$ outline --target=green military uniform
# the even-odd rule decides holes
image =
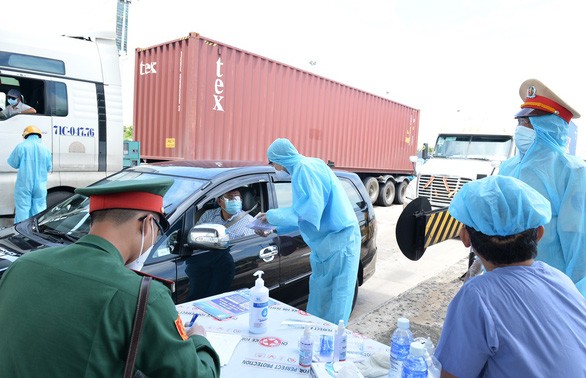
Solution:
[[[56,247],[29,253],[16,260],[4,275],[0,283],[0,377],[122,377],[124,369],[138,296],[141,277],[125,267],[120,254],[111,243],[98,236],[88,235],[68,247]],[[146,314],[135,367],[150,377],[215,377],[220,375],[219,358],[205,337],[196,335],[184,340],[181,335],[182,325],[177,324],[178,315],[167,288],[159,282],[152,281]]]

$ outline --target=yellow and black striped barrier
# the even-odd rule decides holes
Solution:
[[[422,257],[426,249],[430,246],[458,236],[462,224],[449,215],[447,207],[436,210],[431,210],[431,206],[428,200],[423,197],[419,197],[407,205],[399,217],[396,228],[396,236],[399,247],[404,255],[411,260],[416,261]]]

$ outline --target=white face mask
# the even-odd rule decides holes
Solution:
[[[535,138],[535,131],[530,128],[522,126],[517,126],[515,131],[514,140],[517,147],[520,153],[524,155],[534,142]]]
[[[126,264],[125,263],[125,267],[134,270],[140,271],[143,267],[145,262],[149,255],[155,240],[154,237],[154,223],[152,219],[150,223],[151,227],[151,246],[147,250],[143,252],[144,242],[144,226],[145,224],[143,219],[141,235],[141,246],[140,250],[139,257],[133,261]]]

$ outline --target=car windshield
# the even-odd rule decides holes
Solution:
[[[38,232],[61,236],[70,240],[74,241],[78,239],[89,232],[90,221],[88,212],[89,208],[89,198],[76,194],[56,205],[41,216],[36,221],[37,228]],[[174,183],[164,197],[164,205],[165,211],[168,216],[174,212],[180,204],[208,181],[181,177],[173,177]],[[142,180],[160,176],[148,173],[129,170],[123,171],[104,180],[95,185],[100,185],[111,181],[134,180]]]
[[[488,136],[478,135],[474,136],[468,135],[440,135],[437,140],[433,157],[446,158],[473,159],[494,160],[506,160],[508,157],[513,145],[512,137],[508,136]]]

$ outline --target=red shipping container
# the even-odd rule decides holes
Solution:
[[[318,157],[338,168],[360,173],[385,174],[412,174],[413,168],[408,157],[416,154],[419,117],[419,110],[392,101],[316,75],[204,37],[194,32],[186,37],[136,51],[134,123],[136,141],[141,141],[141,158],[148,160],[241,160],[267,162],[266,149],[277,137],[289,138],[303,155]]]

